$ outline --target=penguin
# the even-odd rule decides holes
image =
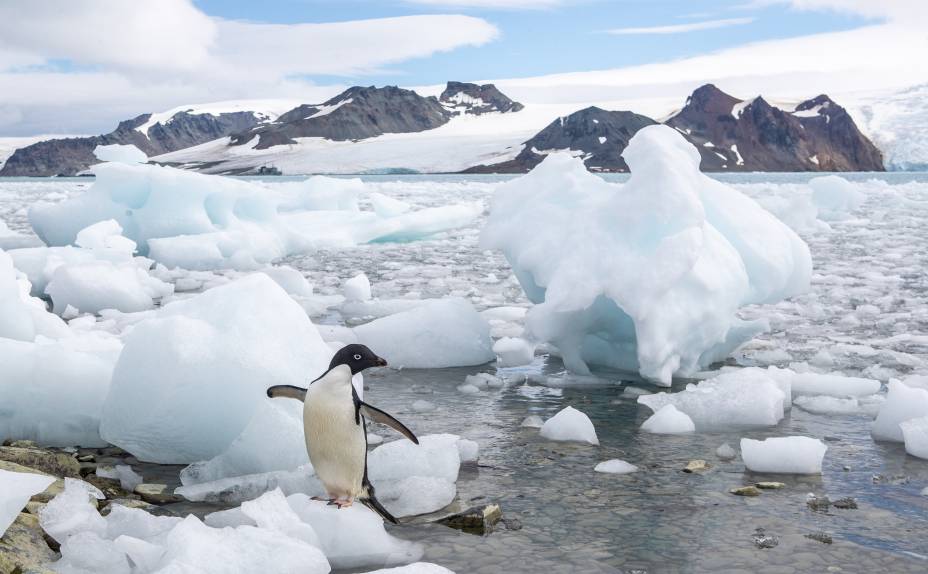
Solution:
[[[303,401],[304,436],[310,460],[329,497],[329,504],[349,508],[356,499],[391,523],[399,523],[377,500],[373,485],[368,481],[366,419],[371,420],[391,427],[416,444],[420,444],[415,434],[391,415],[362,401],[352,383],[352,376],[370,367],[387,365],[386,361],[361,344],[351,344],[341,349],[334,355],[326,372],[310,383],[308,388],[286,385],[273,386],[266,390],[269,398],[284,397]]]

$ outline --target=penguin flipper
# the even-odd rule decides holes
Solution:
[[[267,389],[267,396],[272,398],[282,397],[295,399],[304,402],[306,397],[307,389],[290,385],[277,385]]]
[[[415,434],[393,416],[362,401],[359,407],[359,412],[369,419],[373,421],[390,427],[397,431],[416,444],[419,444],[419,441]]]

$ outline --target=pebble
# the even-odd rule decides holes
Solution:
[[[761,491],[757,487],[753,485],[749,485],[747,486],[737,487],[729,490],[730,493],[739,496],[747,496],[752,497],[761,495]]]
[[[770,490],[775,489],[783,489],[786,485],[781,482],[767,481],[759,482],[754,485],[760,489],[766,489]]]
[[[688,462],[686,466],[682,471],[686,473],[695,473],[704,472],[708,470],[711,466],[704,460],[699,459],[695,459]]]

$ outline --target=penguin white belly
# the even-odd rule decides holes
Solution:
[[[304,405],[304,435],[310,460],[318,477],[333,498],[354,498],[362,495],[363,488],[362,484],[366,461],[366,442],[363,420],[357,425],[354,403],[349,386],[341,390],[334,385],[318,384],[324,381],[320,381],[309,388]]]

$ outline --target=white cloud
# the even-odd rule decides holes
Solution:
[[[342,86],[316,86],[305,76],[328,75],[354,78],[404,61],[466,46],[482,45],[498,37],[498,29],[481,18],[459,15],[424,15],[319,24],[282,25],[214,19],[202,13],[188,0],[160,0],[156,2],[128,2],[124,0],[31,0],[27,2],[0,2],[0,103],[0,135],[52,132],[104,132],[121,119],[186,104],[243,98],[295,98],[314,103],[335,94]]]
[[[889,20],[901,25],[923,25],[928,17],[928,3],[924,0],[753,0],[742,7],[747,8],[758,8],[779,5],[785,5],[793,9],[803,11],[830,11],[856,15],[871,18]]]
[[[721,19],[687,23],[683,24],[643,27],[631,27],[606,30],[607,33],[615,35],[657,35],[676,34],[748,24],[756,20],[752,17]]]

